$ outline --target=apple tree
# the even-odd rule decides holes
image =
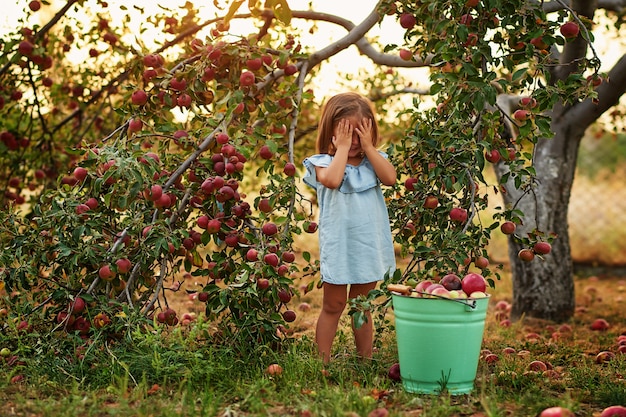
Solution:
[[[197,297],[206,303],[207,317],[215,324],[212,337],[219,342],[240,341],[274,345],[281,340],[285,324],[295,317],[289,303],[298,288],[294,277],[316,273],[316,262],[307,252],[295,263],[294,238],[315,231],[312,203],[299,186],[297,166],[305,154],[312,153],[317,104],[310,84],[320,64],[352,44],[379,66],[380,72],[364,82],[377,106],[384,110],[386,99],[404,91],[392,67],[432,67],[430,93],[437,106],[424,110],[419,98],[402,114],[412,123],[387,149],[403,180],[387,192],[397,242],[409,265],[392,279],[418,279],[477,266],[492,283],[499,275],[489,263],[486,246],[493,231],[510,230],[514,270],[516,311],[553,319],[567,319],[573,301],[571,270],[555,271],[570,261],[566,230],[557,224],[553,189],[543,189],[551,183],[555,161],[563,161],[557,136],[573,129],[555,125],[570,120],[554,110],[589,109],[569,122],[592,121],[616,103],[623,90],[605,86],[624,71],[600,75],[598,56],[585,57],[592,36],[593,14],[577,3],[485,0],[477,1],[380,1],[358,25],[343,17],[307,10],[290,10],[285,1],[249,2],[231,1],[212,19],[202,22],[192,4],[142,19],[137,33],[158,30],[157,46],[149,48],[120,22],[113,21],[107,2],[69,0],[54,10],[47,24],[33,24],[32,17],[49,6],[33,1],[4,43],[0,66],[0,149],[2,196],[0,269],[15,329],[47,324],[85,336],[97,330],[117,335],[135,311],[165,325],[175,325],[180,319],[167,303],[167,294],[180,289],[179,275],[198,282]],[[346,36],[323,47],[303,45],[292,25],[293,19],[322,20],[345,27]],[[397,20],[405,35],[394,44],[381,47],[366,37],[369,31],[384,19]],[[504,206],[495,216],[484,217],[489,188],[504,196]],[[231,33],[236,20],[254,21],[255,29],[247,34]],[[546,259],[522,263],[516,255],[523,248]],[[487,164],[493,164],[499,176],[495,185],[483,173]]]

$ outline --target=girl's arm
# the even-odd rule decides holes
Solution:
[[[391,186],[395,184],[397,178],[397,174],[394,166],[384,157],[383,157],[373,145],[372,130],[372,120],[367,118],[363,118],[356,131],[360,138],[361,146],[367,157],[373,167],[378,178],[384,185]]]
[[[333,139],[333,144],[336,149],[334,157],[328,167],[316,167],[316,173],[317,179],[321,184],[330,189],[335,189],[339,187],[343,180],[349,152],[352,140],[353,128],[349,122],[344,119],[339,122],[336,129],[336,135]]]

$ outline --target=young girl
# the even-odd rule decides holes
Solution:
[[[376,149],[379,138],[372,105],[366,98],[358,94],[348,92],[331,97],[324,106],[318,128],[317,154],[304,160],[306,171],[304,182],[316,189],[319,205],[319,233],[321,276],[323,283],[323,307],[317,322],[315,339],[320,357],[326,364],[330,359],[331,348],[341,316],[348,299],[367,294],[386,273],[395,271],[395,257],[387,209],[380,184],[393,185],[396,180],[396,170],[383,153]],[[370,315],[366,323],[356,330],[353,322],[353,329],[357,352],[362,358],[372,358],[373,326]]]

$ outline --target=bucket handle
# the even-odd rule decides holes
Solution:
[[[412,292],[428,296],[459,303],[464,304],[472,310],[476,308],[476,299],[455,299],[447,297],[429,293],[418,291],[411,287],[407,285],[397,284],[389,284],[387,287],[390,291],[398,294],[399,295],[408,295]]]

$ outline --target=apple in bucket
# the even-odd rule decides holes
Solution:
[[[479,274],[475,273],[470,273],[465,275],[461,281],[462,290],[469,296],[476,299],[476,296],[480,296],[484,297],[486,292],[486,282],[483,276]]]

